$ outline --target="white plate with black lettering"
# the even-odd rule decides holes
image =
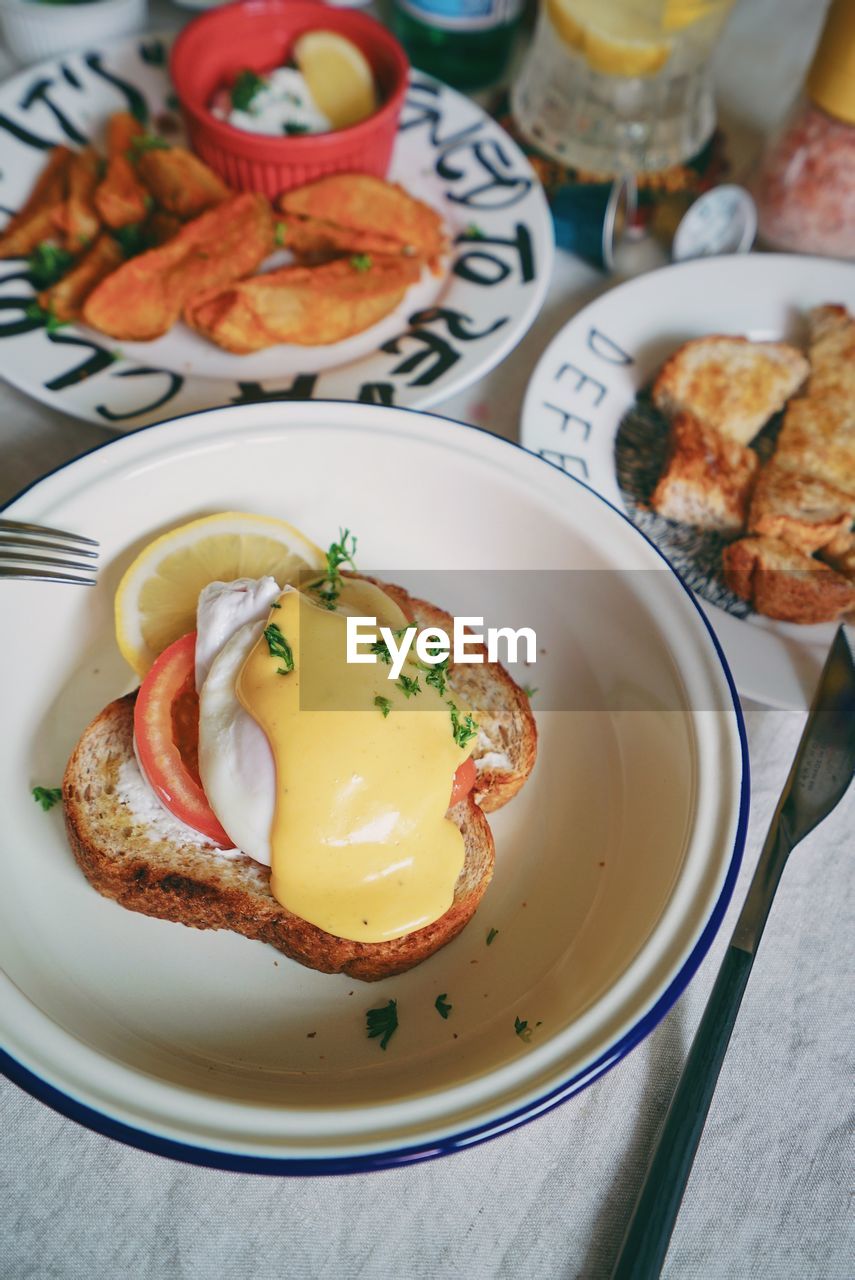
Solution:
[[[722,540],[716,536],[663,519],[646,506],[664,460],[667,426],[643,393],[662,363],[683,341],[712,334],[740,334],[755,339],[786,339],[803,346],[805,335],[804,313],[813,306],[838,302],[855,311],[855,265],[807,256],[760,254],[702,259],[667,267],[624,283],[585,307],[561,330],[541,357],[526,392],[520,434],[524,446],[594,488],[622,511],[660,548],[687,584],[698,594],[723,646],[741,694],[768,705],[803,710],[811,700],[834,630],[832,625],[800,626],[772,621],[757,614],[728,590],[720,576]],[[754,443],[762,453],[763,432]]]
[[[551,219],[540,183],[520,150],[495,121],[462,95],[419,73],[410,85],[389,176],[441,211],[450,233],[451,252],[438,277],[426,272],[394,312],[373,328],[335,345],[311,348],[282,345],[244,357],[224,352],[178,322],[166,336],[150,343],[118,343],[78,324],[47,333],[43,320],[26,315],[34,294],[24,260],[0,264],[0,369],[17,388],[65,413],[122,431],[202,408],[270,399],[338,399],[426,407],[448,398],[492,368],[519,342],[539,312],[551,272],[553,239]],[[168,41],[154,34],[76,53],[25,70],[0,87],[0,207],[7,215],[19,207],[33,186],[51,146],[95,144],[103,149],[104,124],[112,112],[129,109],[153,128],[180,140],[181,125],[166,66]]]

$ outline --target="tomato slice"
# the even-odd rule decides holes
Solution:
[[[458,767],[454,777],[449,808],[453,806],[468,795],[474,786],[476,779],[476,768],[474,760],[471,756]]]
[[[143,681],[135,703],[134,726],[137,757],[144,776],[167,809],[182,822],[203,834],[219,846],[230,848],[232,843],[210,806],[200,782],[198,767],[198,698],[195,687],[195,649],[196,635],[194,631],[174,642],[158,657]]]

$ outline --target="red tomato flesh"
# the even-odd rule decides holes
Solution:
[[[449,807],[452,807],[467,796],[474,786],[476,779],[476,768],[474,760],[471,756],[459,766],[455,774]]]
[[[215,844],[228,848],[232,843],[210,806],[201,784],[198,765],[199,704],[195,684],[195,653],[196,635],[194,631],[174,642],[159,656],[146,676],[138,693],[134,714],[134,728],[137,756],[144,776],[167,809],[182,822],[208,837]],[[471,791],[476,781],[475,762],[470,756],[457,770],[454,777],[449,807],[453,807]]]
[[[182,637],[171,645],[159,656],[146,676],[138,693],[134,714],[134,730],[138,760],[145,777],[162,802],[178,819],[223,847],[232,847],[232,842],[209,805],[200,781],[198,767],[198,698],[195,688],[195,631]]]

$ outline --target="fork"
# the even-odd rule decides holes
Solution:
[[[36,580],[94,586],[97,571],[98,541],[81,535],[35,524],[0,518],[0,578]],[[64,553],[65,558],[58,557],[55,553]]]

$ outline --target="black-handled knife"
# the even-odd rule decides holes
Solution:
[[[759,859],[742,911],[695,1037],[612,1272],[612,1280],[654,1280],[660,1273],[723,1061],[775,892],[790,853],[841,801],[855,773],[855,661],[843,626],[839,628],[831,647],[800,743]]]

